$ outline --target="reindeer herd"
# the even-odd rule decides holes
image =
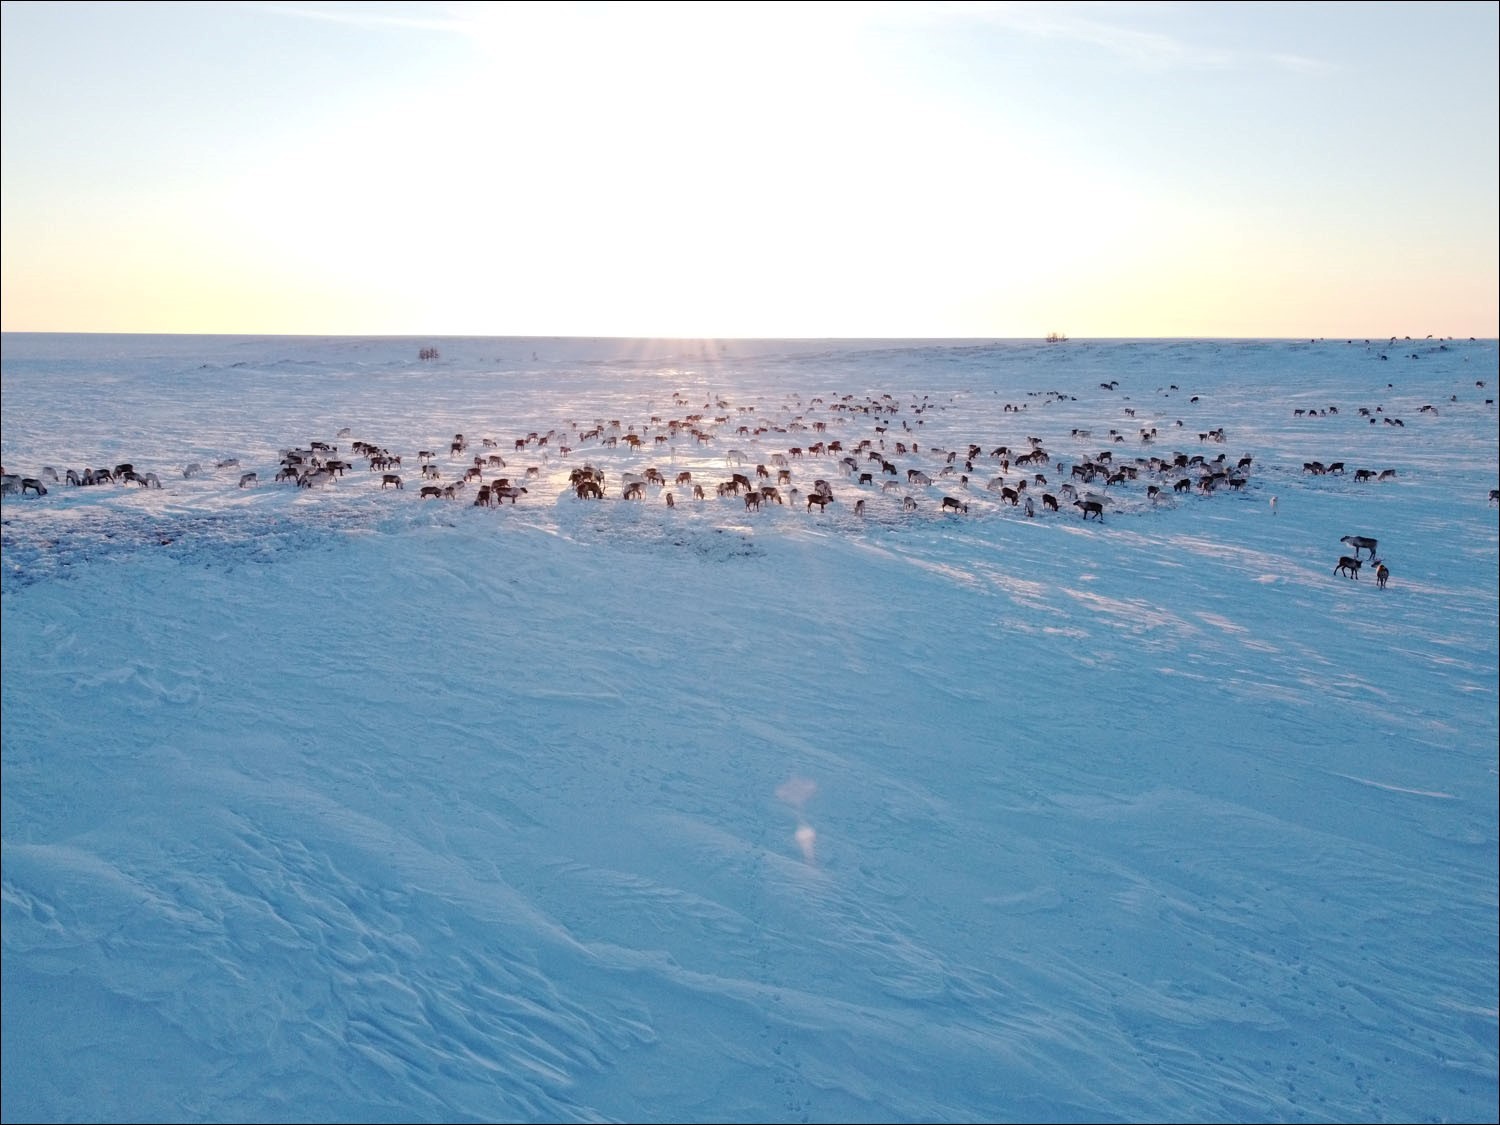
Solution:
[[[1115,448],[1091,449],[1092,431],[1074,427],[1069,438],[1076,452],[1068,460],[1048,450],[1042,438],[1029,435],[1022,446],[973,442],[952,449],[917,440],[927,412],[937,408],[926,396],[901,404],[893,396],[789,399],[779,423],[762,422],[754,405],[733,408],[721,398],[694,411],[680,391],[672,399],[684,412],[671,420],[654,413],[646,425],[602,419],[511,439],[512,458],[566,463],[594,448],[601,454],[624,447],[632,457],[660,447],[676,461],[684,443],[708,447],[727,436],[735,443],[722,456],[725,473],[711,485],[713,499],[737,498],[747,513],[789,504],[810,513],[840,502],[830,478],[813,474],[830,465],[853,492],[852,514],[864,518],[878,499],[895,492],[903,514],[933,503],[939,515],[968,516],[975,487],[1033,519],[1040,511],[1061,514],[1064,502],[1084,520],[1104,524],[1106,508],[1144,482],[1144,501],[1151,507],[1171,496],[1243,491],[1252,479],[1253,458],[1185,452],[1128,456]],[[463,432],[412,455],[352,437],[347,428],[335,440],[350,438],[347,455],[335,443],[315,440],[281,450],[273,481],[311,490],[333,486],[353,472],[377,481],[379,490],[404,493],[408,467],[421,478],[418,500],[457,501],[473,486],[472,506],[494,508],[522,501],[542,479],[537,463],[512,468],[494,438],[481,438],[476,452]],[[642,502],[655,497],[674,509],[680,497],[707,503],[711,495],[691,468],[677,471],[671,480],[655,467],[619,471],[613,480],[589,459],[567,471],[567,491],[577,500]],[[161,489],[159,475],[122,462],[109,468],[64,471],[45,466],[36,477],[4,474],[3,494],[46,497],[48,486],[87,487],[113,483]],[[1356,580],[1366,560],[1375,567],[1381,588],[1389,577],[1372,537],[1344,536],[1354,554],[1341,557],[1333,572]],[[1303,475],[1343,477],[1344,462],[1304,461]],[[830,425],[845,432],[863,421],[872,431],[859,439],[829,437]],[[1356,470],[1356,482],[1393,480],[1396,470]],[[1227,432],[1221,426],[1196,433],[1200,443],[1225,444]],[[255,488],[262,482],[258,470],[239,472],[237,488]],[[1160,440],[1158,427],[1141,425],[1138,440],[1148,448]],[[715,458],[707,451],[696,458],[700,477],[710,476]],[[207,474],[196,461],[181,471],[187,480]],[[213,462],[214,470],[240,468],[237,457]],[[745,450],[778,445],[760,461]],[[1117,448],[1127,438],[1113,428],[1108,433]]]

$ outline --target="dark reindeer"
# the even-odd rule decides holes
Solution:
[[[1347,535],[1341,538],[1340,542],[1350,546],[1355,549],[1355,558],[1359,558],[1361,549],[1367,549],[1370,553],[1370,558],[1374,559],[1377,548],[1377,540],[1370,537]]]
[[[1357,580],[1362,563],[1359,559],[1342,555],[1332,573],[1345,573],[1351,579]]]
[[[1086,521],[1092,514],[1098,521],[1102,522],[1103,506],[1101,502],[1090,500],[1080,500],[1074,502],[1074,506],[1080,508],[1083,513],[1083,519]]]

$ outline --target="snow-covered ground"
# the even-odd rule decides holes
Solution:
[[[1494,1121],[1497,1117],[1497,686],[1497,349],[1495,340],[928,342],[4,336],[3,466],[46,487],[3,498],[3,1114],[5,1121]],[[497,509],[419,494],[460,480],[475,457],[528,491]],[[321,441],[354,467],[317,489],[275,480],[282,452]],[[1334,572],[1354,535],[1376,538],[1390,584]],[[718,486],[760,464],[784,497],[753,510]],[[126,462],[161,482],[67,486],[64,475]],[[402,456],[403,489],[385,488],[354,441]],[[604,471],[604,499],[578,499],[569,474],[587,463]],[[650,468],[668,482],[624,501],[621,475]],[[1069,504],[1063,484],[1104,496],[1102,521]],[[1197,486],[1219,459],[1244,485]],[[1104,454],[1123,481],[1072,474]],[[995,477],[1033,497],[1033,515],[1002,498]],[[821,477],[835,497],[822,511],[805,500]]]

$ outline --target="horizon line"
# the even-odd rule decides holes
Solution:
[[[1500,342],[1500,336],[1412,334],[1378,335],[1162,335],[1038,336],[840,335],[633,335],[576,333],[572,334],[464,333],[222,332],[186,332],[118,330],[0,329],[0,336],[67,336],[71,335],[230,338],[413,340],[523,339],[542,340],[774,341],[1037,342],[1056,344],[1108,341],[1223,341],[1242,340],[1286,342],[1305,341],[1425,341]]]

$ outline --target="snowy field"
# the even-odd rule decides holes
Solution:
[[[629,340],[6,336],[3,343],[3,466],[21,482],[3,501],[3,1115],[5,1121],[1490,1122],[1497,1119],[1500,600],[1496,341],[645,342]],[[313,488],[277,478],[285,453],[320,442],[352,467]],[[1373,537],[1390,578],[1336,572],[1348,536]],[[128,462],[161,485],[65,480]],[[754,509],[726,486],[737,472],[780,493]],[[584,465],[603,471],[603,499],[580,499],[571,482]],[[493,508],[474,502],[500,476],[527,490]],[[1100,498],[1102,520],[1074,506],[1063,485]],[[662,475],[627,501],[625,473]],[[372,470],[369,449],[402,459]]]

